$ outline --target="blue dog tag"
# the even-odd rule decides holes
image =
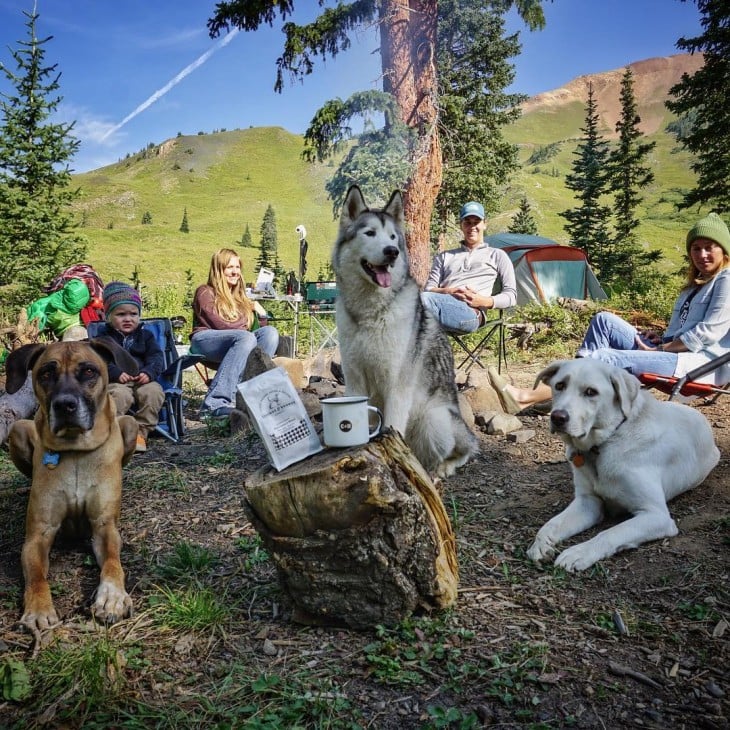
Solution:
[[[50,469],[54,469],[58,466],[60,459],[60,454],[57,452],[46,451],[43,455],[42,460],[42,464],[46,466]]]

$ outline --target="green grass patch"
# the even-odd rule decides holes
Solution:
[[[235,545],[243,553],[244,559],[244,567],[247,572],[259,565],[268,562],[270,558],[268,552],[263,548],[261,539],[259,534],[248,536],[243,536],[237,539]]]
[[[29,712],[38,713],[38,725],[61,727],[69,723],[74,727],[88,727],[87,721],[112,707],[123,705],[131,696],[129,676],[146,665],[140,647],[133,644],[125,644],[105,632],[90,635],[74,644],[68,644],[58,639],[38,655],[37,659],[27,664],[31,685],[31,694],[28,704]]]
[[[217,563],[217,557],[206,547],[184,541],[175,545],[173,551],[162,559],[158,565],[156,571],[158,575],[168,580],[187,583],[195,582],[207,576]]]
[[[194,631],[213,630],[219,628],[231,617],[231,606],[229,601],[225,600],[211,589],[195,586],[180,589],[161,587],[158,593],[149,597],[150,605],[154,608],[157,621],[169,628],[186,631]]]
[[[165,469],[159,469],[158,465],[152,464],[137,467],[133,462],[125,467],[124,478],[125,489],[137,489],[141,491],[147,490],[172,493],[177,493],[183,496],[188,496],[190,492],[190,487],[189,483],[190,473],[176,466],[172,465]]]

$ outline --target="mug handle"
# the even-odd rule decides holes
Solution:
[[[377,418],[378,422],[373,431],[369,432],[369,438],[373,438],[379,434],[382,426],[382,414],[380,410],[376,407],[372,406],[368,406],[368,410],[373,412],[377,414]]]

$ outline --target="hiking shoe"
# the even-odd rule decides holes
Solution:
[[[234,409],[233,407],[229,406],[222,406],[213,410],[210,417],[217,419],[228,418]]]
[[[141,453],[147,451],[147,445],[146,438],[142,434],[138,434],[136,440],[135,452]]]
[[[199,416],[201,421],[220,420],[228,419],[231,413],[235,409],[231,406],[221,406],[214,409],[204,408],[200,410]]]

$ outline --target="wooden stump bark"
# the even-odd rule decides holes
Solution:
[[[458,568],[454,534],[442,500],[426,472],[397,432],[388,430],[367,445],[345,449],[328,449],[279,473],[270,468],[259,470],[245,482],[245,509],[277,567],[279,577],[296,608],[295,619],[365,629],[379,624],[393,625],[420,608],[446,608],[457,600]]]

